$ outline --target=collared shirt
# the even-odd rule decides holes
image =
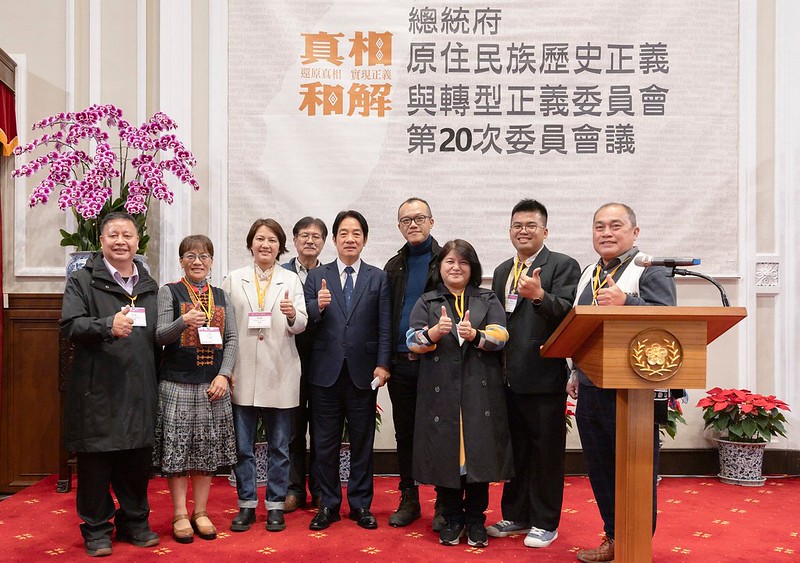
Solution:
[[[344,288],[345,282],[347,277],[347,273],[343,270],[348,266],[342,262],[338,257],[337,260],[337,266],[339,271],[340,277],[341,287]],[[354,271],[352,275],[353,287],[355,287],[362,260],[359,258],[355,263],[351,265]]]
[[[605,280],[607,275],[614,271],[613,279],[618,280],[627,267],[633,262],[633,258],[639,253],[638,247],[634,246],[619,256],[610,260],[607,264],[603,265],[602,257],[595,266],[600,265],[601,269],[600,276],[600,281]],[[578,304],[581,305],[590,305],[593,301],[593,289],[590,282],[582,292]],[[619,270],[615,270],[619,265]]]
[[[133,290],[139,279],[138,269],[134,260],[133,265],[133,273],[127,280],[120,274],[118,270],[111,265],[105,257],[102,258],[106,266],[113,278],[129,295],[133,295]]]
[[[505,295],[510,295],[514,282],[515,274],[515,268],[516,264],[513,264],[506,283],[505,290]],[[527,272],[530,268],[532,264],[538,256],[538,255],[544,247],[544,244],[536,253],[524,261],[524,266],[522,271]]]
[[[305,284],[308,275],[309,269],[304,266],[299,260],[295,258],[294,261],[294,270],[298,275],[302,283]],[[315,266],[316,267],[320,266],[320,262],[321,261],[317,260]]]

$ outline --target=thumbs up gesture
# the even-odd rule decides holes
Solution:
[[[289,292],[287,289],[284,293],[284,296],[279,305],[281,311],[290,321],[294,319],[296,315],[296,312],[292,301],[289,296]]]
[[[322,311],[331,303],[331,292],[327,288],[327,284],[325,279],[322,279],[320,289],[318,293],[317,300],[319,310]]]
[[[544,295],[544,291],[541,284],[541,267],[538,267],[533,271],[531,276],[527,276],[523,271],[521,274],[517,286],[517,293],[521,296],[532,300],[535,299],[542,299]]]
[[[123,338],[127,337],[131,334],[133,327],[133,320],[127,316],[131,308],[130,306],[126,306],[117,313],[114,316],[111,329],[112,335],[118,338]]]
[[[438,342],[441,338],[443,336],[451,331],[452,327],[452,319],[448,317],[446,308],[443,304],[441,307],[441,315],[438,323],[429,330],[429,336],[434,342]]]
[[[462,321],[458,323],[457,327],[457,331],[460,337],[468,341],[472,341],[477,335],[477,331],[472,326],[469,319],[470,315],[469,309],[467,310]]]
[[[625,305],[626,299],[626,295],[615,283],[611,275],[606,276],[606,285],[598,291],[596,300],[598,306],[620,306]]]
[[[199,304],[200,303],[195,303],[187,312],[182,315],[182,317],[187,328],[197,328],[203,326],[206,322],[207,318],[205,312],[203,312]]]

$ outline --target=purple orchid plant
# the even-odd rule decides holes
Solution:
[[[171,204],[174,197],[163,178],[166,170],[197,191],[200,186],[192,172],[196,158],[172,132],[178,125],[166,114],[158,112],[138,128],[124,120],[122,110],[110,104],[90,106],[82,111],[56,114],[33,124],[32,129],[48,130],[42,136],[14,149],[17,155],[31,152],[40,147],[47,147],[49,151],[14,170],[12,177],[32,176],[45,168],[48,174],[35,188],[29,200],[30,207],[47,203],[54,189],[59,188],[58,205],[62,211],[71,210],[76,220],[77,230],[71,233],[61,228],[62,246],[73,246],[79,251],[95,251],[100,249],[98,226],[108,212],[125,210],[135,217],[140,236],[139,253],[145,253],[149,237],[146,233],[147,214],[152,198]],[[116,186],[118,195],[113,194]]]

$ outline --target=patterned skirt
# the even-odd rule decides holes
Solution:
[[[156,470],[166,476],[213,475],[221,468],[234,465],[237,460],[235,439],[230,396],[230,392],[220,399],[210,402],[206,394],[207,384],[191,384],[162,380],[159,384],[159,407],[155,432],[155,445],[153,453],[153,465]]]

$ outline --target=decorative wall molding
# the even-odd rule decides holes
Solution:
[[[159,46],[159,107],[179,124],[181,136],[190,151],[191,150],[192,128],[192,0],[171,0],[160,3]],[[173,204],[160,206],[160,237],[159,276],[161,280],[174,280],[180,277],[179,262],[175,259],[181,238],[192,232],[191,199],[191,190],[171,174],[166,174],[165,179],[168,187],[174,194]]]
[[[796,371],[793,359],[800,346],[800,319],[797,314],[800,307],[800,267],[797,263],[797,258],[800,254],[800,226],[796,220],[800,211],[800,196],[797,191],[800,184],[800,164],[797,159],[800,152],[800,134],[797,129],[800,117],[796,102],[796,93],[800,87],[800,69],[797,64],[797,54],[800,50],[800,35],[796,32],[800,22],[800,4],[794,0],[778,0],[775,4],[775,142],[775,201],[776,247],[778,254],[788,258],[781,264],[779,279],[783,286],[776,304],[776,335],[774,358],[776,373],[776,394],[792,405],[800,404],[800,384],[792,374]],[[800,421],[797,409],[788,415],[790,423]],[[795,432],[789,436],[795,447],[800,443],[800,439]]]
[[[209,235],[215,246],[215,267],[212,273],[212,283],[219,285],[228,271],[228,201],[227,197],[228,109],[228,0],[209,0],[209,129],[212,133],[209,137]]]
[[[757,327],[755,316],[757,304],[752,275],[756,260],[756,243],[757,223],[755,214],[757,189],[756,176],[757,161],[756,154],[757,123],[756,119],[757,97],[757,23],[758,17],[757,4],[748,0],[740,0],[739,5],[739,200],[739,260],[740,278],[738,304],[746,307],[751,316],[743,322],[738,332],[739,376],[739,385],[746,388],[755,388],[757,369],[756,359]]]
[[[65,270],[63,265],[59,267],[36,267],[27,265],[27,239],[26,235],[27,223],[26,218],[29,211],[27,192],[26,188],[27,178],[14,178],[14,275],[20,277],[30,276],[49,277],[59,277],[63,279]],[[10,57],[16,62],[17,66],[15,77],[15,91],[17,123],[21,124],[18,128],[19,143],[24,146],[29,140],[29,133],[27,109],[28,84],[27,77],[27,55],[9,53]],[[25,163],[26,156],[15,156],[15,168]]]
[[[780,273],[781,275],[780,262],[778,255],[767,255],[759,254],[754,269],[754,284],[757,290],[757,295],[764,295],[777,294],[781,292]]]

